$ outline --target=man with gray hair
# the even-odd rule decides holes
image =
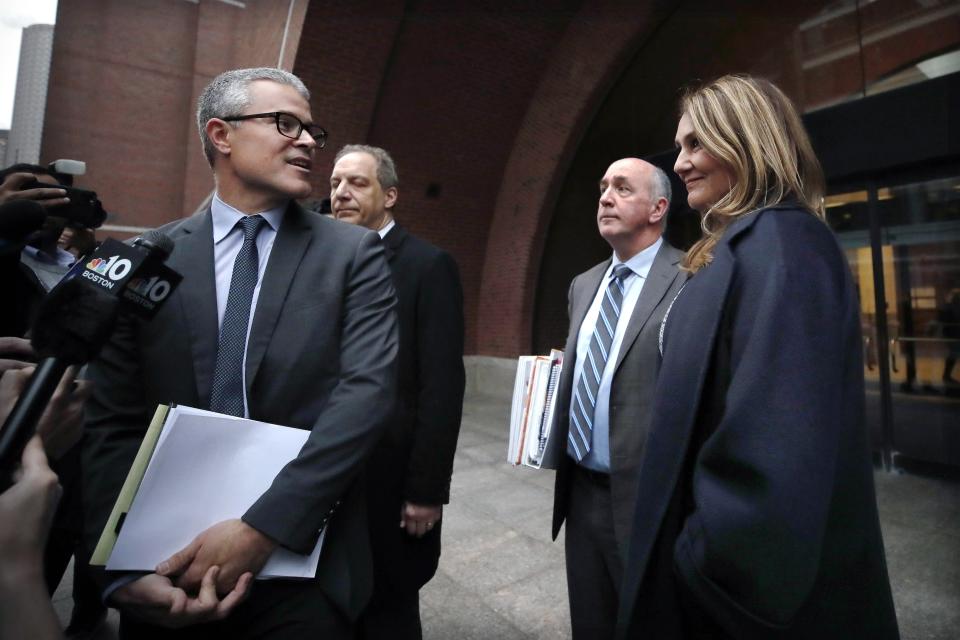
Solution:
[[[128,638],[169,637],[171,627],[182,627],[176,637],[285,638],[298,637],[353,638],[354,623],[372,589],[362,473],[363,464],[387,425],[395,395],[397,341],[396,298],[378,235],[301,209],[294,199],[308,197],[314,153],[325,144],[326,132],[312,121],[308,90],[297,77],[275,68],[231,70],[216,77],[201,94],[197,116],[204,152],[212,168],[216,190],[209,206],[195,215],[160,228],[176,243],[167,264],[185,276],[181,285],[151,323],[125,320],[89,372],[97,390],[89,405],[84,457],[90,520],[87,541],[95,543],[158,403],[176,403],[311,431],[299,455],[279,472],[270,487],[240,518],[221,522],[200,533],[189,545],[144,576],[106,576],[105,598],[121,610],[121,635]],[[278,547],[303,555],[312,552],[322,531],[326,533],[314,579],[250,582]]]
[[[661,320],[686,278],[678,266],[684,254],[662,240],[664,221],[670,205],[670,182],[662,170],[638,158],[625,158],[612,163],[599,183],[598,230],[613,250],[612,257],[573,279],[569,291],[570,328],[566,344],[564,365],[557,389],[557,434],[567,449],[557,468],[552,535],[555,539],[566,520],[565,545],[567,577],[573,635],[574,639],[601,640],[613,637],[619,593],[636,496],[636,487],[659,364],[658,338]]]
[[[380,441],[367,467],[368,504],[374,567],[374,595],[360,619],[357,640],[418,640],[421,636],[418,590],[435,574],[439,558],[442,505],[448,502],[454,455],[459,432],[465,381],[463,358],[464,327],[462,290],[456,263],[448,253],[407,232],[394,221],[393,212],[399,196],[399,182],[393,158],[382,148],[364,145],[347,145],[337,153],[330,181],[331,210],[337,219],[374,230],[382,237],[397,293],[400,332],[398,402],[386,436]]]

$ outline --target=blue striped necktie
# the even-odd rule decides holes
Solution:
[[[594,413],[601,379],[608,359],[621,311],[625,290],[624,281],[633,271],[623,263],[614,268],[608,285],[601,303],[600,309],[577,385],[570,411],[570,428],[568,432],[568,449],[579,462],[589,453],[592,443]]]
[[[259,276],[259,259],[256,238],[266,221],[261,215],[244,216],[238,224],[242,226],[244,234],[243,244],[235,259],[227,302],[219,333],[219,340],[211,393],[210,410],[220,413],[241,417],[245,415],[243,379],[243,362],[253,296]]]

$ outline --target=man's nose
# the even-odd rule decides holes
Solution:
[[[295,144],[308,147],[311,151],[316,148],[318,144],[314,137],[304,128],[301,132],[299,137],[295,140]]]

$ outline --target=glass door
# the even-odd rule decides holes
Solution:
[[[860,293],[863,322],[867,412],[875,447],[882,455],[887,468],[897,457],[960,467],[960,367],[956,364],[960,351],[960,175],[905,183],[867,181],[861,189],[844,189],[827,197],[828,219],[845,251]]]

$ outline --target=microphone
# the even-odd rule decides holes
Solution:
[[[172,252],[175,243],[162,232],[152,231],[135,240],[132,246],[110,239],[101,244],[86,263],[76,265],[40,304],[31,334],[31,342],[41,361],[0,431],[0,488],[6,488],[24,447],[35,432],[36,425],[65,370],[71,365],[86,363],[93,359],[112,334],[119,311],[123,308],[147,319],[152,318],[183,277],[162,263]]]
[[[19,251],[28,235],[42,226],[46,218],[46,210],[34,200],[12,200],[0,205],[0,251],[4,254],[13,251]]]

